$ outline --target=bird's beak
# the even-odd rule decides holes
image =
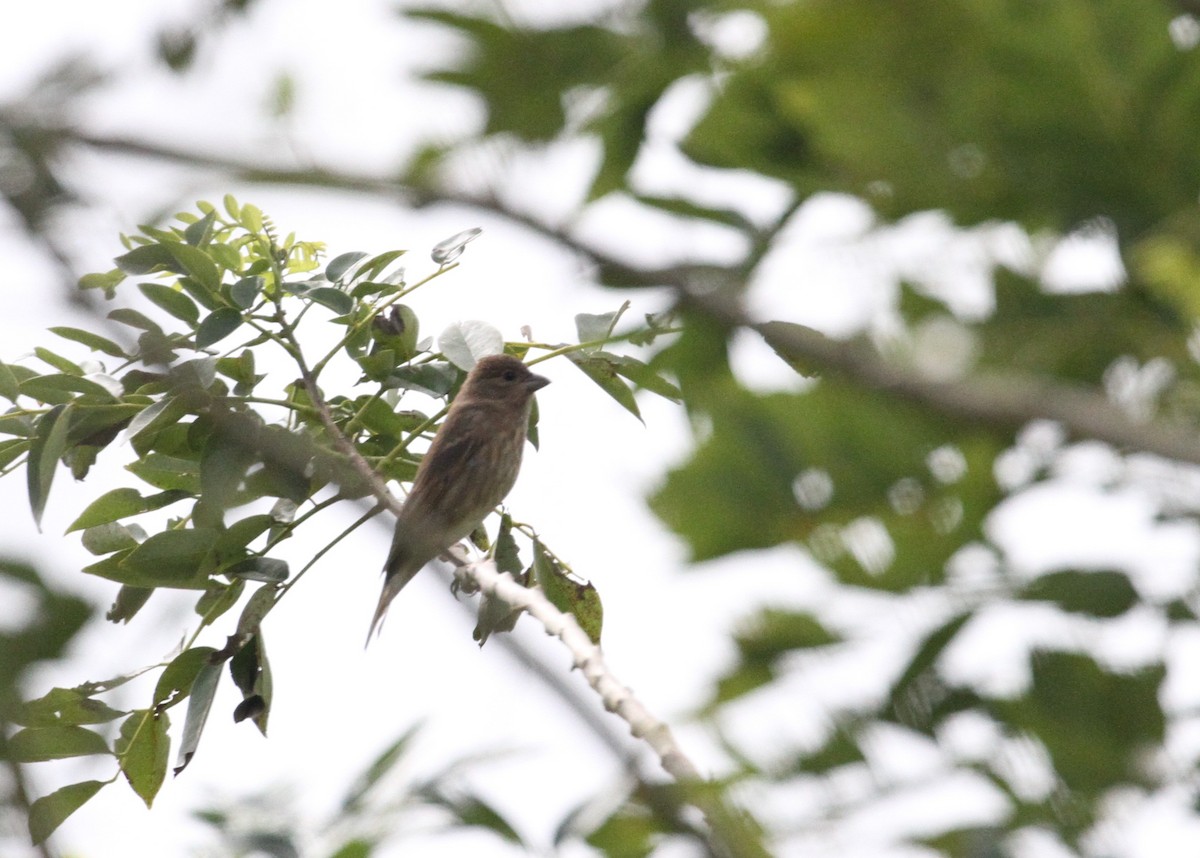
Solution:
[[[532,393],[544,387],[550,383],[550,380],[542,376],[535,374],[531,374],[529,378],[524,382],[527,392]]]

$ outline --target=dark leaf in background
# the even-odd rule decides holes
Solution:
[[[1119,784],[1139,784],[1150,788],[1160,778],[1144,765],[1144,754],[1162,743],[1167,722],[1158,697],[1166,670],[1161,663],[1130,671],[1109,670],[1087,654],[1040,650],[1031,654],[1032,688],[1019,699],[996,703],[996,707],[1014,728],[1026,730],[1044,745],[1058,774],[1070,791],[1091,799]]]
[[[1104,618],[1116,617],[1132,609],[1139,601],[1138,594],[1125,573],[1116,571],[1062,571],[1041,576],[1028,584],[1019,594],[1021,599],[1053,602],[1066,611]]]

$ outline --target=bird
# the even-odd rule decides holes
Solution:
[[[508,494],[518,477],[535,392],[550,383],[547,378],[533,373],[519,358],[499,353],[480,358],[472,368],[417,469],[408,497],[397,515],[394,535],[384,569],[384,584],[367,637],[369,643],[395,596],[428,562],[471,533]]]

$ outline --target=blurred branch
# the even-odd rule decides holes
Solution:
[[[751,322],[738,310],[714,296],[692,297],[688,300],[721,321],[756,331],[777,353],[790,361],[816,365],[873,389],[931,409],[948,417],[984,427],[1017,430],[1034,419],[1052,420],[1062,425],[1072,437],[1099,440],[1122,450],[1145,452],[1192,464],[1200,464],[1200,438],[1193,427],[1177,423],[1135,420],[1104,396],[1091,390],[1014,374],[981,373],[948,382],[923,377],[916,371],[885,360],[873,349],[862,343],[835,340],[802,325],[780,322]]]
[[[861,385],[934,410],[948,417],[985,428],[1017,431],[1032,420],[1043,419],[1060,423],[1072,437],[1102,441],[1124,451],[1144,452],[1192,464],[1200,464],[1200,435],[1188,424],[1134,419],[1104,395],[1087,389],[1014,373],[982,373],[947,382],[926,377],[914,369],[886,360],[866,343],[836,340],[804,325],[778,321],[759,322],[750,318],[741,306],[735,276],[725,268],[685,266],[655,270],[637,268],[589,246],[569,234],[523,214],[508,211],[494,199],[473,200],[452,197],[452,202],[474,205],[528,227],[591,261],[602,281],[624,285],[669,286],[677,292],[680,304],[701,312],[727,327],[753,330],[783,359],[840,375]]]
[[[381,195],[409,195],[410,189],[399,180],[369,175],[329,170],[318,167],[272,167],[252,160],[213,154],[208,151],[115,135],[96,134],[70,125],[46,130],[59,138],[61,143],[80,145],[100,151],[170,162],[194,168],[215,170],[242,181],[330,188]]]
[[[271,168],[247,160],[212,155],[204,152],[116,136],[105,136],[65,127],[53,131],[82,146],[221,170],[245,181],[326,187],[401,198],[410,205],[456,204],[480,209],[522,226],[581,256],[597,268],[596,276],[604,282],[633,286],[669,286],[679,294],[681,302],[729,326],[754,330],[784,358],[834,372],[860,384],[921,405],[955,419],[990,428],[1018,429],[1033,419],[1057,421],[1074,437],[1096,439],[1124,450],[1145,452],[1200,465],[1200,439],[1191,427],[1159,421],[1136,421],[1100,393],[1027,376],[993,373],[945,382],[924,377],[914,370],[886,361],[867,345],[834,340],[814,330],[778,321],[760,322],[749,318],[736,300],[735,289],[713,288],[734,285],[739,274],[725,268],[696,266],[650,269],[635,267],[572,236],[569,231],[512,208],[497,197],[415,188],[402,180],[316,168]],[[763,232],[767,236],[777,231],[777,224]]]
[[[0,752],[0,759],[10,781],[10,794],[7,799],[12,808],[18,812],[22,819],[28,819],[30,809],[33,803],[21,764],[9,759],[6,754]],[[57,858],[48,840],[31,847],[32,854],[40,858]],[[10,731],[10,725],[4,722],[0,727],[5,735],[0,737],[0,745],[6,741],[5,737]]]

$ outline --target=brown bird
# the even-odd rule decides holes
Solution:
[[[470,534],[510,491],[519,472],[534,393],[550,381],[531,372],[521,360],[507,354],[482,357],[471,370],[417,470],[410,492],[398,516],[393,541],[384,569],[384,585],[368,635],[368,643],[392,600],[420,569],[452,545]]]

